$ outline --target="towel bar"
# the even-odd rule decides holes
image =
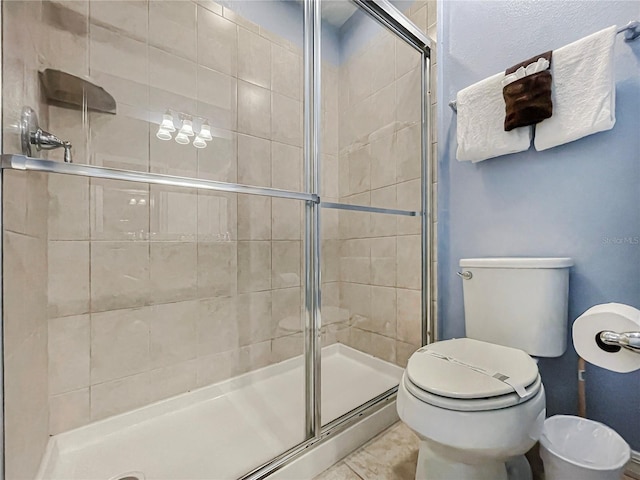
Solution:
[[[640,21],[631,21],[625,26],[618,29],[616,33],[619,34],[624,33],[624,39],[626,42],[630,42],[639,38],[640,38]],[[453,111],[457,113],[457,103],[454,99],[448,104]]]

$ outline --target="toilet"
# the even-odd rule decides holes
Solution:
[[[569,268],[574,264],[570,258],[477,258],[460,260],[464,302],[466,337],[435,342],[419,349],[410,358],[398,389],[397,408],[400,419],[420,437],[420,443],[416,479],[425,480],[518,480],[531,478],[527,463],[523,456],[539,438],[545,418],[545,393],[534,357],[559,357],[566,349]]]

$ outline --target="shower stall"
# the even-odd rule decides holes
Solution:
[[[102,0],[7,0],[2,2],[2,338],[4,473],[5,479],[125,479],[298,478],[317,474],[350,449],[397,420],[393,400],[409,354],[436,337],[432,311],[431,124],[431,40],[402,13],[417,8],[417,1],[278,0],[110,1]],[[331,442],[333,453],[316,453]]]

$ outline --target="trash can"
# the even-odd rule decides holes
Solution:
[[[626,464],[630,458],[630,447],[614,430],[600,423],[582,418],[573,416],[556,415],[545,420],[540,440],[540,455],[543,460],[546,480],[619,480]]]

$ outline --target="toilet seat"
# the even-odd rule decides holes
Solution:
[[[414,353],[409,360],[403,381],[408,392],[415,397],[429,404],[450,410],[469,411],[484,411],[510,407],[525,402],[537,394],[541,387],[541,382],[536,362],[524,351],[467,338],[461,338],[437,342],[423,347]]]

